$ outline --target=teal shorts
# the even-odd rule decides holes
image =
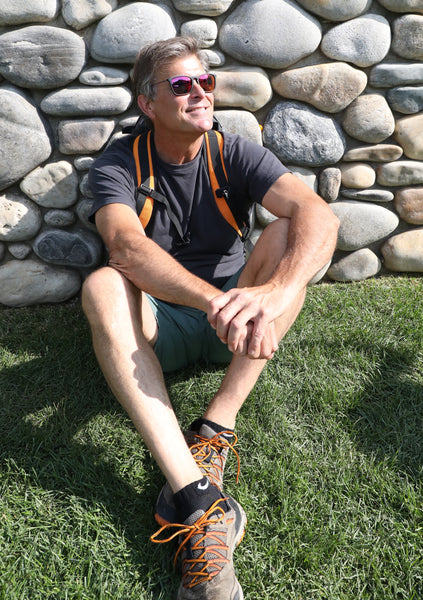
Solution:
[[[198,362],[215,363],[229,363],[233,354],[228,350],[226,344],[222,343],[208,322],[206,313],[197,309],[165,302],[147,295],[158,325],[158,337],[154,349],[164,372],[170,372]],[[226,291],[236,286],[243,267],[223,285],[222,291]]]

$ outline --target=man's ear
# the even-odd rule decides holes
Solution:
[[[142,112],[146,115],[151,119],[154,118],[154,111],[151,104],[151,100],[149,99],[144,95],[139,95],[137,99],[137,103]]]

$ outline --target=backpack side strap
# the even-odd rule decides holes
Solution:
[[[154,175],[152,165],[150,143],[151,130],[147,134],[147,143],[140,143],[141,134],[135,138],[133,145],[133,152],[136,168],[138,192],[136,205],[139,218],[144,229],[145,229],[152,215],[154,201],[151,193],[154,189]],[[149,165],[149,174],[147,178],[148,185],[142,183],[141,163]]]

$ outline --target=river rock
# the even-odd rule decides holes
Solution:
[[[271,80],[273,88],[283,97],[307,102],[319,109],[331,113],[338,112],[344,109],[365,89],[367,82],[367,76],[363,71],[356,69],[345,63],[338,62],[314,65],[286,71],[275,76]]]
[[[341,129],[335,120],[317,110],[299,102],[286,102],[282,101],[275,105],[269,112],[265,122],[263,134],[264,144],[268,147],[286,164],[290,163],[305,166],[326,166],[339,161],[345,151],[345,140]]]
[[[222,25],[219,31],[219,42],[222,49],[231,56],[243,62],[273,69],[284,68],[313,53],[319,45],[321,40],[321,25],[316,19],[289,0],[246,0],[235,8]]]
[[[342,183],[345,187],[363,189],[370,187],[375,183],[376,174],[373,168],[369,165],[365,163],[352,163],[348,164],[343,164],[340,166]]]
[[[329,167],[322,170],[319,176],[319,194],[328,202],[334,202],[338,198],[341,182],[341,172],[339,168],[335,167]]]
[[[102,66],[96,66],[83,70],[79,77],[80,83],[92,86],[112,86],[119,85],[127,81],[130,75],[125,70],[112,67]]]
[[[96,234],[83,230],[67,231],[59,229],[53,229],[39,234],[34,241],[33,246],[34,252],[44,261],[52,264],[85,268],[92,268],[98,266],[101,260],[103,249],[102,242]]]
[[[27,23],[47,22],[53,20],[56,16],[58,12],[58,0],[13,0],[13,2],[3,3],[0,6],[0,27],[11,25],[17,25]]]
[[[21,182],[20,187],[23,192],[40,206],[61,209],[70,207],[76,202],[78,194],[78,175],[72,164],[66,161],[61,161],[53,163],[49,163],[42,167],[39,167],[27,175]]]
[[[216,22],[211,19],[196,19],[198,20],[193,20],[183,23],[181,27],[181,35],[191,37],[193,37],[198,40],[201,48],[208,48],[214,45],[217,37],[218,30]]]
[[[97,232],[97,228],[89,219],[90,214],[92,213],[93,201],[91,198],[86,198],[82,197],[76,206],[76,213],[79,219],[86,229],[88,229],[92,231]]]
[[[29,259],[24,261],[12,260],[0,266],[0,304],[12,307],[28,306],[41,303],[63,302],[73,297],[78,293],[81,283],[80,275],[76,271],[68,269],[53,267],[36,260]]]
[[[10,193],[0,196],[0,241],[15,242],[29,240],[37,234],[42,224],[42,218],[40,210],[36,204],[24,196],[16,193]]]
[[[377,181],[380,185],[388,187],[393,186],[402,186],[423,184],[423,162],[415,161],[408,161],[402,160],[380,165],[377,169]]]
[[[395,126],[395,120],[387,102],[383,96],[379,94],[367,94],[359,97],[350,104],[346,109],[342,125],[346,132],[352,137],[359,140],[371,143],[377,143],[382,141],[389,137],[394,132]]]
[[[343,157],[343,161],[348,162],[362,161],[381,162],[388,162],[396,160],[402,156],[403,152],[402,148],[400,146],[392,144],[378,144],[376,145],[353,148],[346,152]]]
[[[348,0],[347,2],[344,0],[297,0],[297,3],[313,13],[331,21],[345,21],[358,16],[367,10],[371,4],[371,0]]]
[[[251,112],[242,110],[216,110],[215,115],[224,131],[237,134],[257,144],[262,145],[262,135],[259,123],[256,118]]]
[[[381,251],[384,258],[386,268],[392,271],[409,272],[423,272],[423,229],[416,229],[401,233],[392,237],[383,244]]]
[[[116,10],[102,19],[96,27],[91,43],[91,54],[93,58],[101,62],[120,63],[133,63],[140,49],[151,42],[171,38],[176,35],[177,30],[172,10],[164,4],[155,4],[144,2],[134,2]]]
[[[411,188],[406,188],[398,191],[395,195],[394,205],[400,217],[406,222],[415,225],[423,225],[423,187],[415,187]]]
[[[215,97],[215,106],[220,107],[224,106],[229,107],[243,108],[247,110],[255,111],[262,107],[269,102],[272,97],[272,88],[269,80],[265,72],[259,68],[247,67],[236,67],[217,71]]]
[[[8,244],[8,250],[11,255],[15,258],[19,260],[23,260],[28,257],[31,252],[32,252],[32,248],[30,244],[17,242]]]
[[[387,95],[387,99],[392,109],[403,114],[411,114],[419,112],[423,110],[423,86],[406,86],[404,87],[399,87],[388,90]]]
[[[22,92],[11,86],[0,86],[0,190],[5,189],[25,175],[49,157],[52,151],[51,142],[43,120],[34,105],[26,99]]]
[[[398,56],[409,59],[420,60],[423,58],[423,15],[408,14],[393,21],[393,34],[392,49]]]
[[[207,16],[216,16],[222,14],[227,11],[234,1],[235,0],[171,0],[176,9],[182,12]]]
[[[394,137],[404,150],[404,154],[409,158],[419,160],[423,160],[423,114],[416,115],[405,117],[397,120],[396,123]]]
[[[315,172],[311,169],[309,169],[295,165],[287,165],[287,167],[293,174],[307,185],[312,190],[317,193],[318,187],[318,180]]]
[[[63,154],[69,155],[74,154],[81,154],[94,153],[100,150],[106,144],[112,133],[115,125],[113,120],[89,119],[79,120],[61,121],[58,126],[58,131],[59,151]]]
[[[384,203],[392,201],[394,199],[394,195],[391,191],[387,190],[374,188],[365,190],[353,189],[348,189],[344,188],[342,191],[342,196],[347,198],[360,201]]]
[[[56,228],[67,227],[71,225],[75,222],[75,215],[72,210],[53,209],[47,211],[44,215],[44,222],[49,226]]]
[[[84,65],[86,51],[84,42],[77,34],[63,28],[47,26],[30,26],[0,34],[0,74],[14,84],[24,88],[41,89],[57,88],[66,85],[79,76]]]
[[[117,0],[92,0],[81,2],[81,0],[62,0],[62,16],[67,24],[74,29],[79,30],[84,28],[109,14],[117,5]]]
[[[390,63],[385,64],[380,64],[373,67],[370,72],[369,81],[370,85],[374,87],[392,87],[411,84],[419,84],[423,83],[423,63],[417,63],[410,64],[404,63],[396,64]]]
[[[381,61],[385,57],[389,50],[391,42],[391,31],[389,22],[382,15],[376,15],[368,14],[335,26],[326,33],[322,39],[321,48],[322,52],[327,56],[332,59],[351,62],[361,67],[367,67],[375,64]]]
[[[80,87],[72,86],[70,87],[52,92],[43,98],[40,106],[44,113],[55,116],[109,116],[122,113],[128,108],[132,101],[132,94],[126,87]]]
[[[379,4],[391,11],[402,13],[407,12],[423,13],[423,4],[422,0],[379,0]]]
[[[344,257],[331,265],[327,272],[328,277],[333,280],[342,282],[361,281],[374,276],[381,270],[381,262],[375,253],[368,248],[362,248]]]
[[[352,251],[366,247],[375,242],[382,239],[390,234],[395,230],[399,223],[399,219],[396,214],[384,208],[374,204],[352,201],[338,201],[330,204],[331,208],[340,221],[340,225],[338,233],[337,250]]]

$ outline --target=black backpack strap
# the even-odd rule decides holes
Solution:
[[[219,131],[212,129],[205,134],[205,140],[206,146],[208,167],[211,185],[217,206],[222,215],[225,219],[236,231],[243,241],[245,241],[250,231],[250,220],[248,212],[242,213],[237,209],[231,201],[230,188],[226,171],[223,159],[223,135]]]

